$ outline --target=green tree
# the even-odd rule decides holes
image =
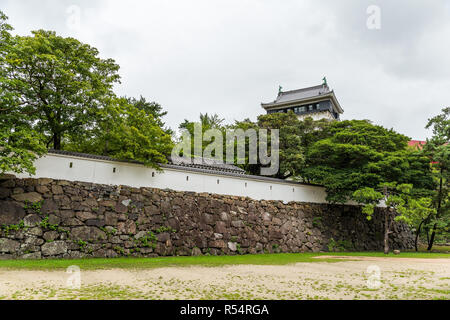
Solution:
[[[279,170],[275,177],[282,179],[299,176],[302,171],[305,162],[305,158],[304,156],[305,150],[302,146],[302,141],[305,137],[302,133],[302,123],[294,113],[291,111],[287,113],[276,113],[258,116],[257,124],[259,129],[264,129],[268,130],[268,137],[271,137],[270,132],[275,129],[279,130]],[[269,148],[271,147],[269,139]]]
[[[416,198],[407,196],[407,205],[398,209],[400,215],[396,217],[397,221],[401,221],[406,223],[412,228],[415,233],[415,250],[418,251],[418,241],[421,231],[422,227],[432,216],[436,214],[436,210],[432,204],[432,199],[427,197]]]
[[[384,239],[385,252],[389,253],[389,236],[393,231],[392,227],[400,210],[405,210],[409,196],[413,198],[426,198],[435,185],[432,176],[428,158],[421,152],[407,148],[407,142],[409,138],[394,131],[372,124],[366,120],[352,120],[332,123],[323,130],[324,138],[317,141],[307,150],[307,165],[303,173],[312,181],[325,186],[327,193],[327,200],[333,203],[344,203],[351,200],[364,204],[363,211],[369,218],[380,201],[384,200],[387,206],[387,210],[380,210],[384,215],[385,234]],[[403,211],[405,216],[411,211]]]
[[[184,154],[184,156],[188,156],[192,158],[195,156],[195,126],[199,125],[201,129],[201,137],[197,137],[197,139],[201,139],[201,149],[202,155],[207,146],[213,142],[214,142],[214,137],[209,140],[205,138],[205,134],[208,130],[215,129],[220,131],[222,136],[222,146],[225,146],[226,126],[222,124],[225,120],[221,118],[216,114],[210,115],[207,113],[204,114],[200,113],[199,120],[195,122],[185,119],[184,122],[179,125],[179,129],[187,132],[191,139],[191,155]],[[223,153],[226,151],[223,147]],[[186,153],[186,150],[182,151]],[[226,159],[224,156],[222,159]],[[212,155],[215,156],[214,152]]]
[[[394,131],[371,123],[366,120],[346,120],[348,121],[334,122],[323,129],[324,138],[317,141],[308,149],[306,157],[306,165],[302,174],[310,181],[325,186],[327,193],[327,200],[334,203],[344,203],[351,199],[354,191],[367,187],[375,189],[382,183],[395,182],[400,184],[411,183],[416,190],[432,189],[433,183],[428,159],[419,153],[407,149],[407,142],[409,138]]]
[[[259,116],[257,122],[253,122],[248,119],[241,121],[235,121],[235,123],[230,125],[223,125],[223,120],[217,115],[200,114],[200,118],[197,123],[201,123],[202,135],[209,129],[218,129],[222,132],[224,145],[223,146],[223,159],[227,158],[226,151],[230,142],[234,145],[234,164],[244,169],[247,173],[256,175],[260,174],[262,165],[259,159],[259,153],[257,148],[257,164],[250,163],[249,147],[251,142],[248,136],[245,137],[245,159],[241,159],[244,163],[239,162],[237,156],[237,139],[228,141],[229,133],[238,130],[254,130],[258,140],[260,128],[267,130],[268,140],[268,150],[271,151],[271,130],[275,129],[279,130],[279,159],[280,167],[278,172],[273,176],[282,179],[291,178],[304,181],[303,172],[305,161],[304,153],[308,146],[322,137],[323,128],[327,126],[329,122],[324,120],[318,121],[314,121],[311,117],[301,122],[293,112],[288,113],[277,113]],[[186,120],[178,127],[181,129],[186,129],[191,137],[191,153],[194,148],[194,122]],[[204,150],[211,141],[202,141],[202,150]]]
[[[290,178],[306,182],[310,182],[304,175],[306,150],[316,141],[323,137],[323,130],[330,123],[325,120],[316,121],[309,117],[301,121],[298,118],[293,112],[286,113],[277,113],[259,116],[256,123],[252,122],[248,119],[241,121],[237,121],[228,128],[233,130],[240,129],[244,130],[253,129],[258,133],[259,128],[268,130],[268,135],[270,138],[270,131],[274,129],[279,129],[279,156],[280,168],[278,172],[274,177],[282,179]],[[249,164],[249,157],[248,153],[250,140],[246,139],[246,160],[244,165],[238,165],[251,174],[259,175],[261,168],[261,164]],[[271,147],[269,138],[269,148]]]
[[[217,114],[209,115],[206,113],[204,114],[200,113],[199,120],[198,122],[192,122],[185,119],[184,122],[179,125],[179,129],[186,129],[193,137],[194,131],[194,124],[196,123],[200,123],[202,128],[202,133],[210,129],[222,129],[224,128],[223,123],[225,121],[222,117],[221,119]]]
[[[245,152],[245,159],[238,159],[237,147],[238,143],[237,139],[233,139],[233,141],[228,141],[225,143],[232,143],[235,151],[234,156],[234,164],[239,167],[246,171],[246,173],[253,175],[259,175],[260,173],[261,165],[257,163],[250,163],[250,150],[249,146],[251,142],[249,137],[246,135],[244,144]],[[256,133],[256,137],[259,128],[257,123],[253,122],[248,118],[241,121],[236,121],[232,124],[227,127],[228,132],[231,131],[241,130],[245,132],[250,132],[250,130],[254,130]]]
[[[384,191],[380,192],[372,188],[366,187],[355,191],[352,196],[358,203],[363,204],[363,213],[367,215],[367,219],[371,220],[376,206],[380,205],[381,201],[385,204],[386,208],[383,208],[384,222],[384,253],[388,255],[390,251],[389,240],[390,234],[394,233],[394,223],[398,221],[413,223],[416,214],[424,214],[424,212],[417,208],[418,202],[412,202],[413,206],[412,207],[407,205],[407,198],[412,188],[412,184],[402,184],[398,185],[394,182],[389,183],[381,183],[378,187]]]
[[[112,59],[100,59],[98,50],[73,38],[65,38],[57,35],[51,31],[38,30],[32,32],[32,36],[16,36],[11,39],[11,44],[4,53],[2,59],[2,65],[4,76],[0,84],[1,90],[15,96],[18,102],[17,108],[19,113],[28,115],[27,123],[34,129],[44,134],[47,140],[46,144],[56,149],[61,149],[64,138],[73,134],[79,134],[90,127],[97,120],[96,116],[105,105],[105,101],[114,96],[113,85],[119,81],[118,71],[119,67]]]
[[[24,103],[19,95],[15,92],[4,90],[3,84],[9,81],[8,77],[7,68],[6,57],[10,51],[13,44],[13,39],[9,32],[13,29],[8,23],[6,15],[0,11],[0,174],[7,172],[19,173],[26,172],[33,174],[35,171],[33,164],[37,158],[45,153],[46,149],[42,142],[43,136],[30,126],[31,115],[23,110]]]
[[[139,99],[132,97],[126,97],[129,104],[134,105],[138,109],[144,111],[148,115],[152,115],[158,125],[167,133],[171,135],[174,133],[171,129],[165,127],[165,123],[162,120],[163,117],[167,115],[167,111],[164,111],[161,105],[155,102],[150,102],[146,100],[147,99],[140,95]]]
[[[438,182],[438,187],[435,193],[434,202],[437,212],[434,220],[432,224],[431,236],[428,242],[428,250],[432,250],[436,235],[439,231],[448,233],[448,229],[450,224],[450,206],[449,195],[450,189],[449,185],[450,177],[450,127],[450,107],[443,109],[441,114],[429,120],[426,129],[432,128],[433,136],[428,140],[423,149],[425,155],[431,159],[435,178]]]
[[[121,160],[133,160],[138,161],[149,167],[160,169],[159,164],[166,163],[173,147],[171,136],[162,129],[158,120],[150,113],[138,108],[132,104],[125,98],[112,99],[108,106],[100,111],[102,114],[97,117],[101,119],[93,128],[80,137],[80,140],[73,141],[67,145],[67,149],[74,151],[105,155]]]

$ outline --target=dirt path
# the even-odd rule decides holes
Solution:
[[[26,271],[0,270],[0,297],[4,299],[436,299],[450,299],[450,259],[425,259],[358,257],[347,257],[353,261],[305,263],[281,266],[262,266],[248,265],[217,267],[203,267],[167,268],[140,270],[119,269],[92,271],[81,271],[81,289],[69,289],[66,284],[70,274],[62,271]],[[380,287],[377,286],[376,271],[380,271]],[[369,283],[376,287],[369,288],[367,280],[371,274],[374,279]],[[368,267],[375,273],[367,274]]]

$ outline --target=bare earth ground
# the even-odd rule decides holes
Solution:
[[[141,270],[120,269],[89,271],[81,271],[81,289],[71,289],[67,288],[67,279],[71,275],[63,271],[28,271],[0,270],[0,298],[5,299],[238,299],[401,299],[450,299],[450,259],[379,258],[375,257],[344,257],[342,261],[333,263],[325,262],[299,263],[290,265],[274,266],[245,265],[216,267],[176,267]],[[368,276],[367,267],[377,265],[381,272],[381,286],[377,289],[369,289],[367,285]]]

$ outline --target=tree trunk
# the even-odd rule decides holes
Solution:
[[[389,213],[389,209],[387,209],[385,215],[385,224],[384,229],[385,227],[384,234],[384,254],[389,254],[390,249],[389,248]]]
[[[61,148],[61,137],[60,135],[55,133],[53,136],[53,148],[56,150],[60,150]]]
[[[418,240],[420,233],[422,225],[424,222],[424,221],[423,219],[419,225],[418,229],[416,230],[415,243],[414,241],[415,248],[416,253],[418,250]]]
[[[440,183],[438,197],[438,204],[436,216],[436,219],[438,219],[440,215],[441,204],[442,200],[442,194],[443,180],[442,176],[443,170],[441,167],[440,174]],[[433,227],[432,232],[428,246],[427,250],[430,252],[433,246],[436,233],[437,223],[435,223]]]
[[[428,245],[427,251],[431,251],[433,246],[435,237],[437,224],[434,224],[432,234],[431,233],[430,241]]]

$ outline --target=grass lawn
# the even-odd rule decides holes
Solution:
[[[35,260],[0,260],[0,269],[53,270],[64,270],[69,266],[76,265],[85,270],[102,269],[112,269],[116,268],[125,269],[144,269],[168,267],[209,266],[240,265],[283,265],[302,262],[336,262],[341,260],[335,259],[324,259],[318,260],[313,258],[322,255],[349,256],[360,256],[383,257],[387,256],[380,252],[343,252],[335,253],[332,252],[328,253],[291,253],[247,255],[225,256],[203,256],[143,258],[97,258],[75,259],[71,260],[63,259]],[[390,254],[388,257],[403,258],[450,258],[450,254],[440,253],[408,252],[404,252],[399,255]]]

